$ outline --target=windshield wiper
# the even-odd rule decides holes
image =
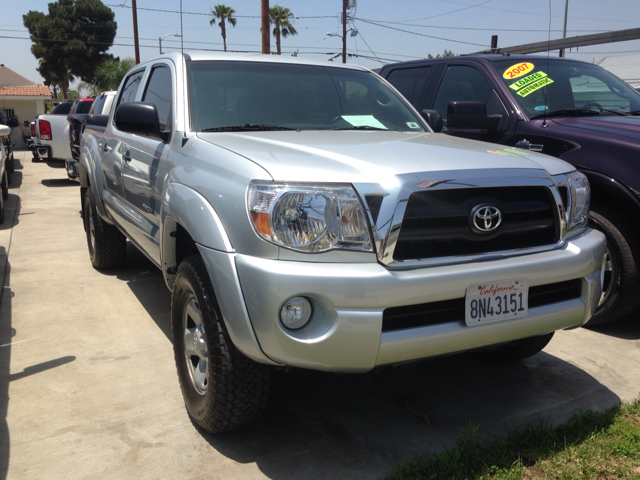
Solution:
[[[201,130],[203,132],[222,132],[245,131],[300,131],[299,129],[281,126],[260,124],[246,124],[242,125],[230,125],[215,127],[211,127]]]
[[[361,126],[352,126],[348,127],[336,128],[333,130],[377,130],[388,131],[388,129],[364,125],[359,125]]]
[[[632,115],[628,112],[623,112],[606,109],[600,109],[601,112],[605,112],[611,114],[621,116],[625,116]]]
[[[640,110],[636,110],[634,111],[628,112],[628,115],[640,115]]]
[[[598,115],[601,113],[597,110],[581,108],[569,108],[561,110],[539,114],[529,118],[532,120],[537,118],[559,116],[573,116],[594,115]]]

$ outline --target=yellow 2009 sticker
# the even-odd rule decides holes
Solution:
[[[525,62],[516,64],[508,68],[503,74],[503,78],[508,79],[513,79],[518,78],[528,73],[534,69],[534,65],[532,63]]]

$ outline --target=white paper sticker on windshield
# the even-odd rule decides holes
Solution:
[[[406,124],[409,128],[414,129],[418,129],[420,128],[418,124],[419,123],[413,122],[406,122]]]
[[[352,125],[357,127],[360,126],[371,127],[383,129],[388,129],[372,115],[343,115],[342,118],[346,121]]]

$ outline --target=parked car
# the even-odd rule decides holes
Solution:
[[[79,112],[70,113],[67,118],[69,125],[69,138],[70,144],[71,158],[65,159],[68,178],[72,180],[78,181],[79,169],[80,143],[81,134],[89,121],[92,128],[104,129],[112,106],[116,91],[107,91],[99,94],[92,103],[90,108],[88,114]]]
[[[46,161],[49,166],[56,168],[65,167],[67,158],[71,158],[71,154],[69,142],[69,124],[67,120],[67,115],[71,113],[88,113],[94,100],[95,99],[91,97],[71,101],[63,102],[55,106],[49,114],[38,116],[35,123],[35,138],[33,135],[31,147],[34,161],[41,160]]]
[[[3,223],[5,218],[5,201],[8,197],[8,172],[6,171],[7,159],[7,151],[4,142],[0,142],[0,214],[0,223]],[[0,137],[9,136],[11,131],[10,127],[0,123]]]
[[[172,293],[171,316],[174,354],[185,405],[195,423],[214,433],[248,424],[266,408],[271,366],[287,366],[349,374],[472,349],[493,360],[518,360],[542,351],[556,330],[581,326],[589,319],[600,299],[602,263],[606,252],[605,235],[588,227],[589,186],[586,177],[566,162],[532,152],[523,152],[516,162],[482,143],[433,134],[416,110],[375,73],[355,65],[337,65],[276,56],[175,52],[153,58],[130,69],[121,84],[105,129],[86,127],[81,137],[80,176],[83,215],[90,260],[96,269],[118,267],[125,261],[127,238],[160,269]]]
[[[635,311],[639,305],[640,233],[639,228],[640,214],[640,94],[607,71],[596,65],[564,58],[507,54],[503,55],[477,55],[421,60],[383,66],[379,73],[396,87],[417,109],[425,112],[446,134],[501,144],[512,148],[486,147],[515,159],[529,151],[538,151],[566,160],[587,176],[592,189],[590,225],[606,234],[608,249],[603,292],[599,309],[589,322],[591,326],[619,320]]]
[[[4,144],[5,152],[5,164],[7,175],[7,180],[10,184],[12,180],[12,175],[15,169],[14,164],[13,141],[12,143],[10,133],[11,129],[11,125],[17,123],[7,117],[6,113],[0,108],[0,125],[4,125],[9,127],[9,133],[5,135],[0,135],[0,143]]]

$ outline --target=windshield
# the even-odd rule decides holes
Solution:
[[[515,62],[511,59],[491,63],[492,67],[507,87],[508,91],[529,118],[557,115],[625,115],[633,112],[637,114],[640,109],[640,94],[606,70],[596,65],[567,61],[535,58],[528,62]]]
[[[70,102],[64,102],[57,105],[51,110],[50,114],[69,114],[72,106],[74,102],[68,101]]]
[[[196,131],[275,130],[359,129],[368,130],[395,130],[417,132],[425,132],[421,122],[398,96],[378,77],[369,72],[329,67],[274,63],[219,61],[189,62],[190,103],[192,128]]]

